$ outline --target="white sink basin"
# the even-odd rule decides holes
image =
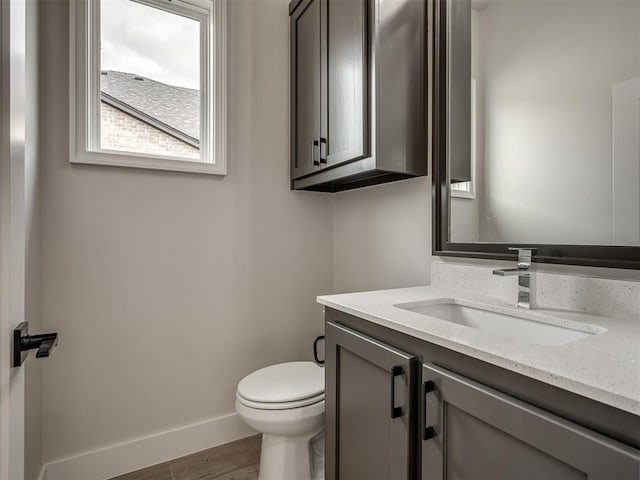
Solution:
[[[485,306],[455,299],[440,299],[421,302],[394,305],[395,307],[484,331],[489,333],[516,339],[527,343],[550,346],[558,346],[606,332],[604,328],[576,322],[546,315],[533,311],[511,309],[498,306]]]

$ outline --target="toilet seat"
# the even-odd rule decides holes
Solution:
[[[282,410],[309,406],[324,400],[324,369],[313,362],[289,362],[280,364],[269,366],[251,373],[238,384],[237,395],[237,401],[248,407],[266,410]]]
[[[318,395],[304,399],[288,402],[258,402],[247,399],[238,393],[237,394],[237,400],[243,405],[252,408],[267,410],[282,410],[300,408],[315,404],[324,400],[324,392]]]

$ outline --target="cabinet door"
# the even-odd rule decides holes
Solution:
[[[320,164],[320,127],[321,105],[321,0],[305,0],[296,9],[291,18],[290,38],[291,59],[291,178],[295,179],[311,173],[317,170]]]
[[[325,394],[326,412],[326,478],[344,480],[407,479],[414,478],[411,457],[412,431],[412,387],[415,383],[415,358],[411,355],[341,326],[328,322],[326,328],[326,390]]]
[[[425,364],[422,369],[424,397],[421,401],[422,419],[422,479],[513,479],[637,479],[639,475],[639,451],[549,413],[436,366]]]
[[[324,38],[322,44],[322,87],[323,111],[321,119],[321,163],[331,166],[366,157],[369,151],[368,140],[369,121],[368,116],[368,11],[369,2],[365,0],[322,0],[322,26]]]

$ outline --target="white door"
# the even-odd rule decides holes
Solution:
[[[24,476],[24,451],[25,398],[24,368],[11,368],[11,341],[13,328],[25,318],[25,218],[24,214],[25,186],[25,0],[1,0],[0,5],[0,480],[22,480]]]

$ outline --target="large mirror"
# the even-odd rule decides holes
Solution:
[[[436,182],[436,253],[504,256],[507,245],[538,245],[540,261],[640,268],[640,0],[443,0],[435,2],[435,91],[434,151]]]

